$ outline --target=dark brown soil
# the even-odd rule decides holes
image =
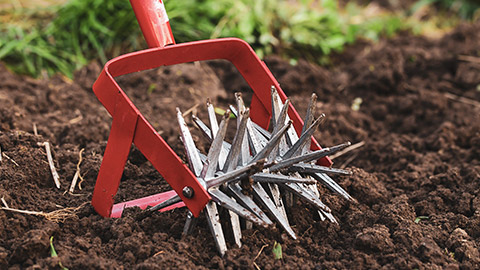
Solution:
[[[304,113],[311,91],[319,96],[317,110],[326,113],[328,120],[315,135],[320,143],[327,146],[350,140],[354,143],[364,141],[366,145],[334,160],[336,167],[348,165],[354,172],[353,176],[335,178],[359,203],[350,203],[319,185],[322,198],[332,209],[340,225],[321,222],[313,209],[299,201],[289,212],[290,220],[300,238],[294,241],[281,232],[255,228],[243,231],[243,246],[235,249],[229,240],[230,249],[223,258],[218,256],[204,217],[191,235],[180,239],[186,209],[154,214],[139,223],[133,218],[138,209],[128,209],[122,219],[106,219],[97,215],[89,203],[108,136],[111,118],[89,88],[102,68],[93,64],[79,72],[73,82],[57,77],[50,80],[36,80],[11,74],[0,65],[0,147],[4,155],[0,164],[0,196],[13,208],[49,212],[66,207],[80,207],[74,216],[57,224],[42,217],[0,210],[0,269],[31,269],[60,268],[59,263],[71,269],[255,268],[320,269],[480,269],[480,66],[478,62],[480,43],[480,23],[461,26],[438,41],[404,35],[373,46],[368,45],[340,58],[335,68],[327,69],[300,61],[295,67],[276,57],[267,58],[266,62],[299,112]],[[222,62],[174,66],[118,78],[119,83],[177,153],[183,156],[174,115],[175,105],[185,111],[210,96],[219,107],[226,108],[236,90],[247,91],[248,87],[238,76],[230,65]],[[169,186],[133,146],[116,201],[123,201],[165,190]],[[55,163],[60,175],[62,188],[56,190],[43,149],[38,142],[51,141]],[[74,176],[81,148],[85,149],[80,167],[85,179],[82,190],[76,190],[74,195],[64,194]],[[283,259],[275,261],[271,249],[275,241],[282,243]],[[49,239],[51,235],[59,257],[50,257]],[[359,111],[351,110],[355,98],[362,98]],[[464,55],[472,56],[471,61],[459,60]],[[34,123],[38,130],[39,136],[32,135]],[[200,116],[204,108],[198,107]]]

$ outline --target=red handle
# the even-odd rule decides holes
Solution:
[[[170,44],[175,44],[175,41],[171,29],[166,11],[162,0],[129,0],[133,9],[145,39],[150,48],[155,48],[159,47],[162,48]]]

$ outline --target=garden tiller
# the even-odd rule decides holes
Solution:
[[[93,87],[94,93],[113,118],[111,130],[93,194],[92,205],[99,214],[105,217],[120,217],[124,208],[135,206],[145,209],[142,216],[160,211],[186,206],[188,210],[184,233],[188,233],[197,216],[204,210],[219,253],[224,254],[226,246],[217,206],[227,209],[231,222],[235,244],[241,245],[240,217],[245,220],[244,225],[248,227],[254,224],[267,227],[277,224],[295,239],[296,235],[289,224],[284,205],[284,201],[292,201],[292,194],[315,206],[322,220],[336,221],[329,208],[321,202],[315,181],[325,184],[328,188],[349,200],[353,199],[326,174],[350,172],[331,168],[332,163],[327,156],[346,147],[349,143],[322,149],[311,135],[322,121],[324,114],[314,120],[315,98],[313,94],[304,122],[289,102],[272,74],[247,43],[237,38],[225,38],[175,44],[164,5],[161,0],[130,0],[137,19],[150,49],[124,55],[107,62]],[[236,106],[231,106],[219,124],[212,104],[207,102],[209,126],[193,115],[193,121],[210,143],[210,150],[204,155],[197,149],[181,112],[177,108],[177,117],[180,127],[181,137],[188,159],[188,168],[134,105],[114,79],[118,76],[164,66],[216,59],[229,60],[239,71],[253,91],[250,107],[245,107],[240,93],[236,94]],[[132,143],[136,146],[174,190],[114,205],[114,200]],[[230,113],[235,115],[237,130],[231,144],[224,140]]]

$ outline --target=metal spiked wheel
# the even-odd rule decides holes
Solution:
[[[197,148],[180,110],[177,107],[177,117],[180,127],[181,137],[188,159],[189,166],[212,199],[206,206],[204,211],[217,248],[222,256],[227,249],[223,230],[219,218],[218,206],[228,209],[235,243],[241,247],[241,231],[239,218],[245,219],[248,225],[252,223],[265,227],[273,226],[273,220],[295,240],[297,236],[289,223],[281,193],[281,189],[288,197],[292,194],[315,206],[321,219],[337,223],[330,209],[321,201],[316,184],[319,181],[348,200],[352,200],[351,196],[331,178],[327,174],[350,174],[350,171],[320,166],[313,163],[318,159],[330,155],[349,146],[350,142],[315,151],[310,151],[311,136],[324,119],[324,113],[314,120],[316,96],[312,95],[300,137],[295,131],[287,114],[289,99],[282,103],[276,89],[272,86],[271,93],[272,103],[272,129],[271,133],[251,121],[249,117],[249,109],[245,107],[240,93],[236,94],[237,107],[231,106],[218,124],[213,105],[207,100],[207,108],[210,127],[193,115],[193,121],[211,144],[207,155],[202,154]],[[230,112],[234,114],[237,120],[237,129],[231,145],[225,141]],[[181,201],[179,195],[168,200],[145,211],[145,213],[150,213]],[[183,233],[188,235],[194,223],[194,216],[189,211]],[[187,197],[193,196],[192,190],[185,188],[182,193]]]

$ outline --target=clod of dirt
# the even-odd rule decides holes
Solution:
[[[389,230],[386,226],[382,225],[376,225],[371,228],[366,228],[360,233],[356,235],[355,240],[355,244],[357,248],[365,251],[380,252],[388,252],[394,245],[392,239],[391,239]]]
[[[38,229],[36,230],[31,230],[26,233],[17,244],[13,246],[13,252],[10,258],[9,263],[13,264],[18,263],[23,263],[26,257],[30,260],[47,256],[49,249],[49,233],[44,230]]]
[[[467,232],[460,228],[456,228],[451,234],[446,244],[449,250],[453,251],[453,255],[455,259],[461,262],[468,261],[475,263],[480,263],[480,256],[477,244],[473,240],[472,242],[471,237],[467,233]]]

